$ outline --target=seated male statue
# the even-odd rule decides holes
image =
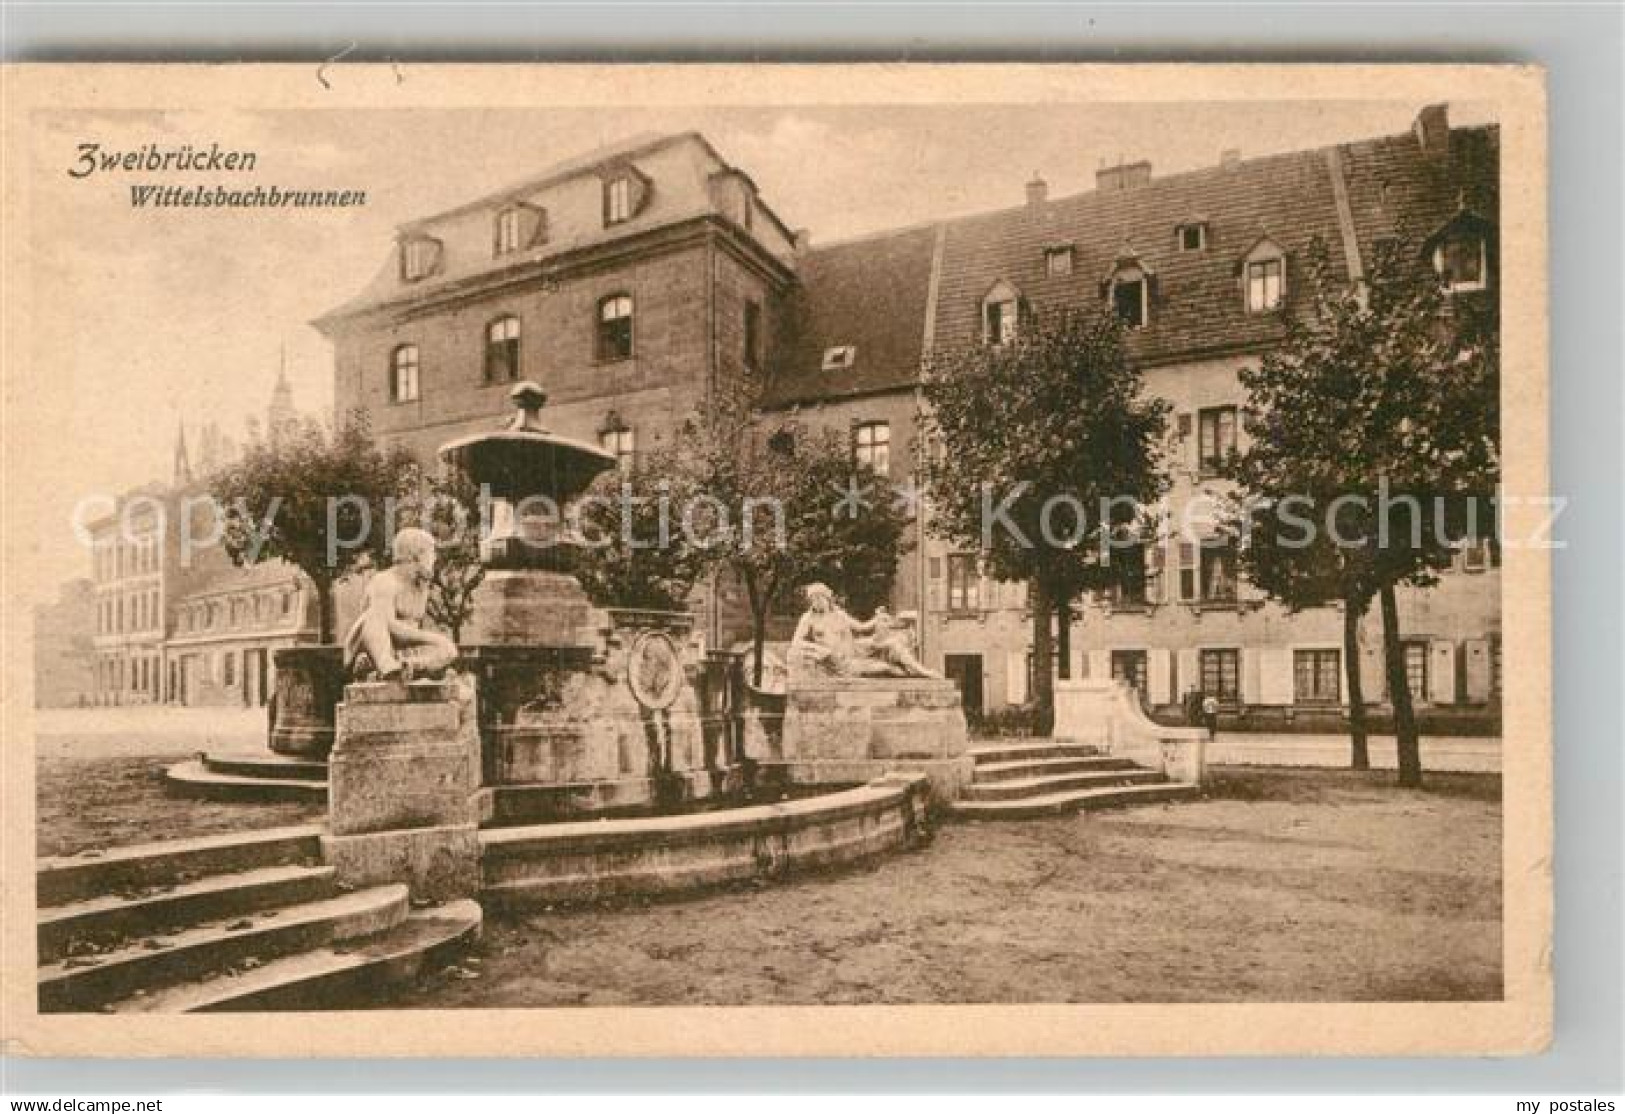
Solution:
[[[798,622],[787,656],[792,670],[805,669],[830,676],[938,677],[913,656],[906,633],[884,608],[877,609],[875,617],[868,621],[855,620],[836,603],[832,589],[816,581],[803,589],[809,606]]]
[[[436,631],[423,629],[429,586],[435,564],[436,544],[432,535],[416,527],[401,528],[392,541],[392,567],[376,573],[366,585],[363,611],[348,631],[343,645],[347,674],[354,680],[409,681],[418,676],[441,677],[457,658],[457,648],[450,638]]]

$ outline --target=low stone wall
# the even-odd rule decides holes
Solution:
[[[1203,782],[1207,763],[1212,761],[1206,728],[1168,726],[1154,722],[1146,715],[1131,687],[1120,681],[1100,679],[1057,681],[1055,688],[1055,714],[1054,733],[1055,739],[1097,746],[1107,752],[1164,774],[1172,781],[1198,786]]]
[[[1219,730],[1208,747],[1208,762],[1217,765],[1242,765],[1327,768],[1348,768],[1351,744],[1347,735],[1318,735],[1236,733]],[[1502,740],[1498,738],[1471,738],[1440,736],[1422,736],[1421,755],[1423,770],[1445,772],[1501,773]],[[1396,746],[1393,736],[1372,736],[1369,740],[1369,756],[1374,769],[1397,769]]]
[[[566,823],[482,831],[484,901],[506,907],[581,902],[638,895],[668,895],[740,881],[779,878],[791,873],[833,866],[922,842],[929,836],[924,777],[898,777],[827,795],[768,805],[681,816]]]

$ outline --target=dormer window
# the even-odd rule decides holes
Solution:
[[[1140,266],[1132,265],[1119,266],[1110,280],[1110,303],[1113,311],[1126,327],[1132,329],[1144,328],[1149,322],[1149,276]]]
[[[611,179],[605,186],[605,214],[606,223],[613,224],[628,220],[631,215],[631,180],[623,175]]]
[[[1479,235],[1459,235],[1443,239],[1433,249],[1433,264],[1447,291],[1451,293],[1485,290],[1487,283],[1487,252],[1485,238]]]
[[[1000,280],[984,297],[982,302],[983,336],[984,344],[1003,345],[1013,342],[1018,337],[1021,315],[1021,297],[1018,291],[1007,282]]]
[[[821,369],[826,372],[831,371],[844,370],[852,367],[855,362],[856,350],[855,346],[831,346],[823,352]]]
[[[438,269],[441,253],[441,243],[431,237],[416,237],[402,242],[400,250],[401,274],[404,281],[418,281],[428,276]]]
[[[514,208],[509,208],[498,214],[495,233],[496,241],[495,250],[498,255],[510,253],[520,248],[520,211]]]
[[[1072,245],[1058,245],[1045,248],[1044,252],[1045,264],[1045,272],[1048,277],[1063,277],[1071,274],[1073,270],[1074,252]]]
[[[1249,313],[1267,313],[1279,309],[1284,299],[1286,287],[1285,255],[1278,245],[1266,237],[1258,241],[1242,259],[1240,267],[1245,309]]]
[[[1207,225],[1203,222],[1196,221],[1180,225],[1176,231],[1179,250],[1183,252],[1199,252],[1205,250],[1207,246]]]

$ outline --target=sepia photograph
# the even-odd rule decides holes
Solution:
[[[1562,504],[1546,487],[1544,77],[1505,66],[846,67],[355,67],[313,79],[311,67],[13,67],[6,117],[6,434],[7,560],[25,629],[6,636],[7,1037],[78,1054],[617,1054],[1538,1051],[1550,1035],[1549,553]]]

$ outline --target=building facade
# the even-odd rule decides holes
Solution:
[[[1121,316],[1148,391],[1171,403],[1169,523],[1202,495],[1225,493],[1218,462],[1245,444],[1239,372],[1280,341],[1284,316],[1305,311],[1310,248],[1323,244],[1337,279],[1356,283],[1378,242],[1400,234],[1426,245],[1454,297],[1495,297],[1498,137],[1495,127],[1451,128],[1444,106],[1431,106],[1406,134],[1245,161],[1227,154],[1212,168],[1157,178],[1145,162],[1101,169],[1094,190],[1053,200],[1038,179],[1012,208],[819,247],[785,229],[748,179],[696,133],[632,142],[573,161],[514,189],[403,226],[387,262],[365,292],[316,323],[334,341],[337,408],[367,412],[375,431],[429,460],[437,444],[490,425],[508,410],[504,383],[534,378],[552,395],[546,416],[556,430],[632,455],[667,436],[717,389],[759,372],[769,419],[777,427],[839,428],[850,435],[854,456],[909,492],[918,445],[921,361],[936,347],[1006,343],[1036,314],[1068,305],[1103,304]],[[1343,703],[1341,615],[1330,607],[1289,614],[1239,578],[1233,551],[1176,536],[1171,527],[1138,557],[1143,574],[1126,590],[1084,600],[1072,640],[1071,676],[1125,676],[1157,707],[1200,689],[1238,707],[1334,708]],[[894,611],[918,622],[924,659],[958,679],[973,712],[1024,705],[1032,685],[1026,587],[987,579],[975,556],[934,538],[921,508],[893,588]],[[1470,546],[1436,589],[1401,593],[1412,689],[1425,706],[1493,708],[1498,698],[1500,572],[1494,547]],[[738,605],[722,584],[700,598],[715,643],[728,643],[742,628]],[[1368,700],[1384,698],[1375,626],[1366,624],[1361,665]]]
[[[97,651],[95,645],[98,602],[94,583],[87,578],[78,578],[61,585],[56,600],[34,607],[35,706],[39,708],[89,707],[96,701]]]

